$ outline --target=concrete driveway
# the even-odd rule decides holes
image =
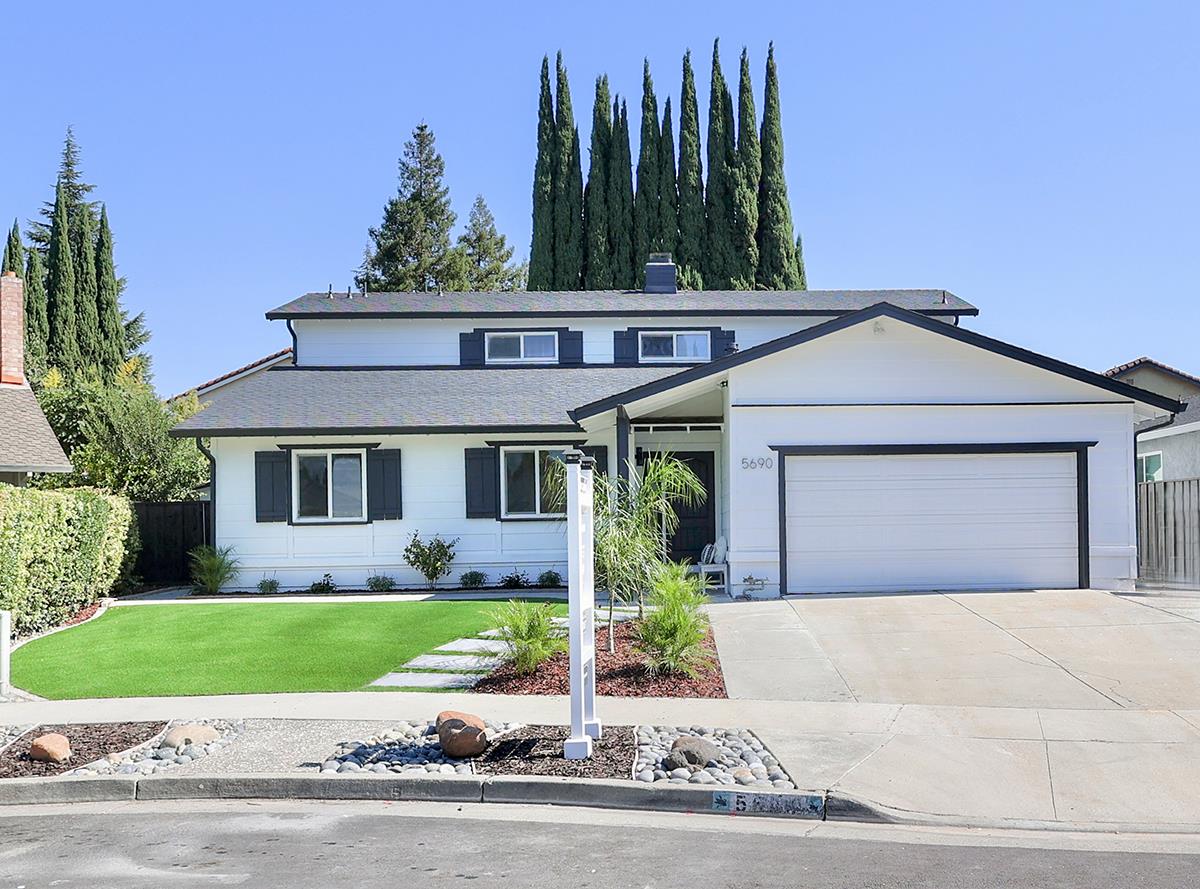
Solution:
[[[1200,709],[1200,597],[1120,595],[1091,590],[807,596],[768,601],[715,603],[711,608],[715,634],[730,697],[763,700],[836,701],[963,706],[1082,709]]]

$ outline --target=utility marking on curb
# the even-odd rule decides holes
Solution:
[[[820,795],[804,794],[762,793],[718,790],[712,792],[712,811],[734,814],[757,815],[755,814],[819,819],[823,817],[824,800]]]

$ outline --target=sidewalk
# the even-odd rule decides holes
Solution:
[[[1085,710],[958,707],[856,703],[736,700],[601,698],[597,707],[607,724],[649,723],[751,728],[763,739],[803,790],[827,790],[870,805],[901,821],[986,826],[1200,831],[1200,710]],[[215,717],[254,720],[338,720],[327,735],[344,737],[349,723],[429,719],[441,709],[468,709],[486,718],[509,721],[564,723],[569,713],[566,698],[448,694],[344,692],[340,693],[0,703],[0,724],[137,720]],[[248,731],[229,751],[244,769],[255,763],[256,731]],[[263,751],[275,749],[288,727],[275,723],[261,726]],[[302,733],[315,733],[325,742],[320,726],[309,724]]]

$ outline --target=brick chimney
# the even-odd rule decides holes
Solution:
[[[23,281],[12,271],[5,271],[0,277],[0,383],[21,385],[25,382],[24,367],[24,306]]]

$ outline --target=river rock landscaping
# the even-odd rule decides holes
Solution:
[[[784,790],[795,790],[795,784],[762,742],[751,731],[702,727],[639,726],[637,730],[637,757],[633,773],[636,780],[648,783],[703,784],[735,785]]]
[[[424,723],[401,722],[389,731],[364,739],[353,739],[342,742],[320,766],[321,773],[351,774],[360,773],[394,773],[411,776],[429,773],[446,774],[473,774],[471,760],[448,757],[443,750],[435,721]],[[493,740],[520,727],[517,723],[484,721],[488,738]]]
[[[0,778],[31,777],[46,777],[83,771],[77,768],[80,763],[89,763],[94,767],[99,762],[108,762],[107,757],[128,751],[158,736],[165,728],[164,722],[126,722],[56,725],[42,725],[27,731],[6,747],[0,755]],[[35,739],[48,734],[64,735],[70,744],[70,758],[63,762],[51,762],[34,759],[29,753]]]

